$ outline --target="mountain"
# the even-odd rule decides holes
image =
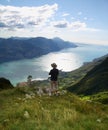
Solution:
[[[67,90],[68,90],[74,93],[78,94],[89,95],[96,94],[100,92],[104,92],[108,91],[108,56],[99,64],[98,64],[94,67],[88,72],[87,73],[80,81],[73,85],[67,88]]]
[[[72,47],[78,47],[76,46],[78,45],[74,44],[71,43],[73,42],[65,41],[63,40],[58,37],[54,37],[56,38],[53,38],[53,41],[57,43],[59,48],[67,48],[67,44],[69,45],[73,44],[72,45]]]
[[[67,88],[74,85],[75,83],[80,81],[89,71],[99,64],[103,62],[106,58],[107,56],[108,58],[108,54],[107,54],[103,56],[95,59],[89,62],[84,62],[82,66],[79,68],[75,70],[68,72],[61,72],[59,76],[60,83],[64,83],[64,85],[61,85],[66,88]]]
[[[13,38],[3,39],[5,38],[0,38],[0,63],[1,63],[9,61],[24,59],[27,59],[40,56],[46,54],[50,52],[58,51],[65,48],[76,47],[78,46],[73,43],[69,43],[71,42],[64,41],[61,39],[57,40],[53,39],[48,39],[43,37],[29,38],[23,38],[11,37]]]

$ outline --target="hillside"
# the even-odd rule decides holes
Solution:
[[[0,130],[90,130],[107,130],[108,118],[108,106],[107,106],[93,102],[90,102],[82,100],[76,96],[71,93],[66,93],[62,95],[58,96],[49,96],[45,95],[41,96],[37,95],[33,87],[24,87],[20,88],[16,88],[9,90],[4,90],[0,92]]]
[[[58,40],[56,39],[49,39],[41,37],[36,37],[38,38],[7,38],[9,39],[0,38],[0,63],[10,61],[23,59],[27,59],[40,56],[46,54],[50,52],[58,51],[65,48],[76,47],[78,46],[73,43],[68,42],[58,38]]]
[[[45,93],[41,95],[37,92],[39,92],[37,88],[44,88],[49,85],[48,81],[39,81],[33,82],[36,84],[32,84],[25,87],[24,86],[20,87],[15,87],[12,89],[4,90],[0,91],[0,130],[107,130],[108,118],[108,90],[107,86],[108,86],[107,82],[108,72],[108,57],[106,54],[106,56],[96,59],[92,62],[84,64],[82,67],[74,71],[68,73],[62,72],[60,75],[59,79],[60,83],[59,84],[59,95],[49,95]],[[81,96],[72,94],[74,93],[77,94],[81,94]],[[69,92],[63,89],[68,88]],[[90,97],[86,95],[90,94]],[[67,87],[70,86],[72,87]],[[101,104],[104,103],[106,104]]]
[[[106,55],[105,55],[101,57],[94,59],[93,61],[84,63],[81,67],[77,69],[70,72],[61,72],[60,75],[60,79],[59,77],[60,83],[64,83],[62,86],[65,88],[67,88],[74,85],[75,83],[80,81],[89,71],[99,64],[106,59],[107,56],[108,58],[108,54]]]
[[[78,94],[90,95],[95,94],[100,92],[104,92],[108,91],[108,57],[105,59],[99,64],[97,65],[88,72],[87,73],[79,82],[73,85],[68,88],[67,89],[72,92]]]

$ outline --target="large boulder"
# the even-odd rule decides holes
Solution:
[[[8,79],[1,77],[0,80],[0,90],[7,89],[14,88],[10,81]]]

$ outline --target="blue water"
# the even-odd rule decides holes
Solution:
[[[16,85],[16,83],[27,80],[28,75],[33,75],[31,76],[35,79],[47,79],[48,77],[48,72],[49,72],[51,68],[50,64],[54,62],[58,65],[58,69],[62,69],[64,71],[70,71],[74,70],[78,68],[85,62],[91,61],[95,58],[101,57],[102,56],[108,54],[108,46],[90,45],[83,45],[83,44],[76,48],[71,48],[59,51],[60,52],[55,52],[44,55],[38,58],[28,59],[16,61],[3,63],[4,64],[0,64],[0,77],[4,77],[9,79],[10,80],[12,84]]]

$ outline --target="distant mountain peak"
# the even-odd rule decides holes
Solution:
[[[54,37],[53,40],[59,41],[63,41],[64,40],[58,37]]]

